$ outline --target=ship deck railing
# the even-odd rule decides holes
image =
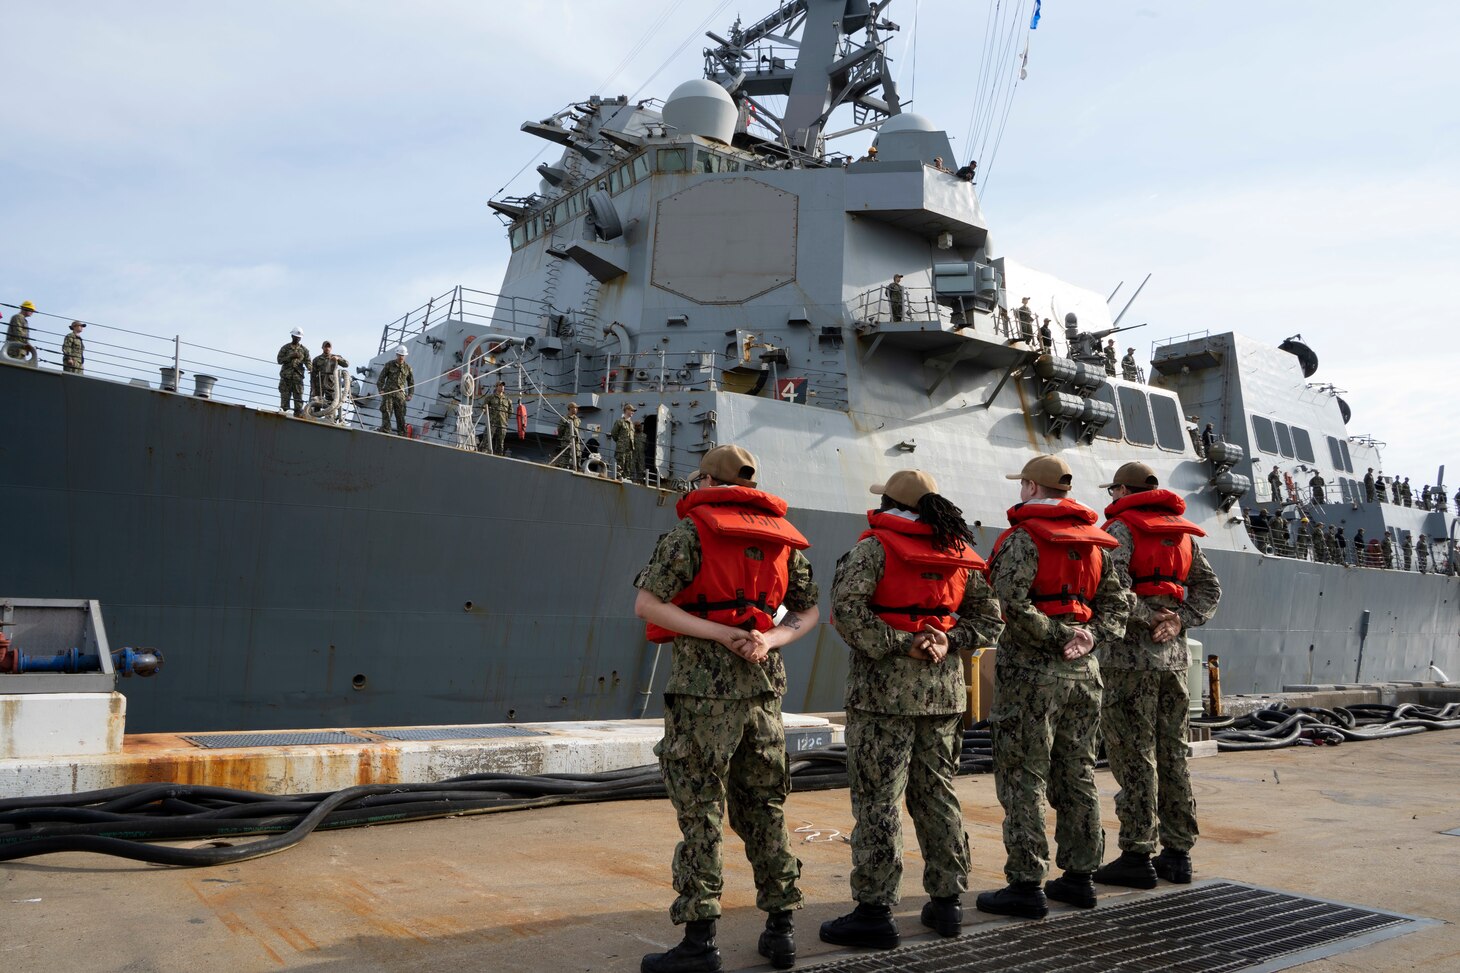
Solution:
[[[164,336],[88,321],[84,336],[84,377],[118,382],[135,386],[198,394],[199,380],[213,379],[207,398],[267,411],[279,410],[279,366],[275,359],[240,353],[184,340],[180,335]],[[62,370],[62,343],[69,330],[70,318],[40,312],[30,320],[30,342],[38,352],[35,368]]]
[[[579,312],[558,312],[548,303],[540,300],[507,296],[457,285],[442,294],[429,299],[383,328],[378,354],[383,354],[390,348],[422,335],[433,326],[456,320],[479,326],[491,324],[516,332],[546,334],[552,327],[579,327]]]
[[[1006,313],[991,314],[975,309],[971,302],[962,321],[953,308],[939,302],[936,291],[930,287],[904,286],[902,308],[897,310],[887,292],[887,285],[880,285],[860,292],[845,303],[845,308],[855,327],[896,322],[931,323],[950,330],[962,324],[986,334],[992,322],[993,334],[1002,339],[1018,338],[1017,327]]]

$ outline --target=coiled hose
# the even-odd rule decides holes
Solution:
[[[1295,745],[1320,745],[1398,737],[1438,729],[1460,729],[1460,703],[1450,703],[1443,707],[1427,707],[1414,704],[1387,705],[1379,704],[1360,704],[1331,708],[1282,706],[1258,711],[1233,720],[1227,728],[1218,729],[1212,735],[1220,751],[1270,750]]]

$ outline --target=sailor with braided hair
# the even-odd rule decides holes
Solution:
[[[923,885],[931,900],[922,909],[921,922],[944,936],[957,936],[962,924],[961,894],[966,890],[971,855],[953,782],[961,747],[961,715],[967,699],[959,650],[994,644],[1003,628],[999,607],[983,575],[985,563],[973,549],[974,539],[958,507],[939,493],[932,475],[904,469],[870,490],[882,498],[880,509],[868,512],[869,527],[837,565],[832,594],[834,626],[852,650],[845,698],[848,769],[853,816],[851,889],[857,904],[851,913],[821,925],[821,939],[837,945],[889,949],[901,941],[890,910],[898,903],[903,869],[901,807],[905,796],[924,860]]]

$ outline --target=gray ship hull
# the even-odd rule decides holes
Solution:
[[[14,366],[0,366],[0,384],[12,405],[0,419],[0,501],[9,516],[10,555],[0,565],[0,596],[99,598],[114,644],[155,646],[168,657],[162,676],[127,684],[130,730],[149,731],[616,718],[657,713],[669,658],[657,656],[632,613],[632,576],[674,520],[672,494],[528,463],[272,415],[222,403]],[[1226,588],[1218,620],[1199,633],[1207,651],[1220,655],[1228,692],[1275,690],[1288,683],[1429,678],[1432,663],[1453,675],[1457,666],[1455,579],[1346,568],[1213,548],[1208,553]],[[788,652],[788,711],[840,709],[847,649],[825,624]],[[792,517],[815,545],[809,553],[826,598],[834,563],[866,524],[858,513],[792,507]],[[1001,511],[969,510],[969,519],[1000,524]],[[987,554],[997,530],[983,526],[979,546]]]

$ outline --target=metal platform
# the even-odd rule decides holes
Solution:
[[[481,739],[513,737],[537,737],[549,735],[544,731],[509,726],[469,726],[458,726],[374,729],[366,731],[373,735],[385,739],[399,741],[435,741]]]
[[[337,744],[365,744],[371,742],[366,738],[344,731],[284,731],[221,733],[186,735],[181,738],[197,747],[208,749],[220,749]]]
[[[950,973],[1245,973],[1261,973],[1278,970],[1434,925],[1436,921],[1326,901],[1228,881],[1214,880],[1180,891],[1146,897],[1127,904],[1067,915],[1040,923],[1021,922],[962,937],[870,955],[861,955],[807,968],[825,973]]]

